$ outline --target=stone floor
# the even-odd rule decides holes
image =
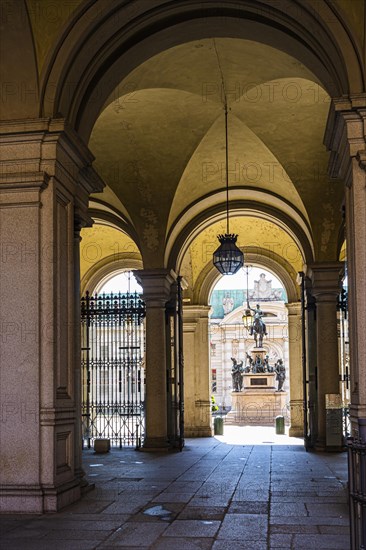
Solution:
[[[166,550],[214,549],[218,550],[235,549],[261,550],[276,549],[349,549],[349,524],[346,498],[347,464],[346,454],[324,454],[306,453],[300,440],[275,435],[272,429],[227,427],[223,437],[188,440],[182,453],[154,454],[140,453],[130,449],[120,450],[114,449],[107,455],[98,455],[91,451],[84,451],[84,463],[87,479],[96,485],[81,501],[56,514],[44,516],[1,515],[0,546],[1,550],[69,550],[130,548]]]

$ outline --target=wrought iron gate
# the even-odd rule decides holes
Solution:
[[[144,327],[145,305],[139,294],[111,294],[91,295],[87,292],[81,300],[82,372],[82,411],[83,427],[82,431],[83,445],[91,446],[96,438],[109,438],[112,446],[132,445],[139,446],[144,435],[144,370],[143,366],[144,350]]]
[[[183,449],[185,443],[184,438],[184,381],[183,372],[184,368],[183,349],[183,309],[181,281],[182,277],[178,276],[172,298],[166,307],[167,339],[167,387],[168,393],[167,406],[167,414],[168,436],[170,444],[173,448]]]

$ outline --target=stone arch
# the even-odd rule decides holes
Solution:
[[[276,275],[283,284],[286,290],[288,302],[296,302],[299,298],[299,288],[296,282],[296,273],[288,262],[276,254],[263,249],[258,251],[249,248],[244,250],[245,263],[260,267],[267,268]],[[193,294],[193,302],[202,305],[208,304],[210,295],[215,284],[220,277],[216,268],[210,262],[201,273],[196,283],[196,287]]]
[[[87,290],[91,293],[95,292],[98,286],[100,286],[108,280],[115,274],[128,270],[141,269],[143,268],[143,264],[139,254],[133,253],[121,253],[119,254],[110,256],[101,260],[92,266],[84,276],[81,282],[81,294],[83,295]]]
[[[147,11],[145,5],[114,4],[101,7],[98,3],[90,2],[82,4],[68,23],[49,57],[48,67],[42,75],[41,90],[41,111],[44,116],[65,116],[86,142],[99,114],[114,89],[125,76],[149,57],[173,46],[197,39],[215,36],[237,37],[260,41],[280,50],[288,52],[309,68],[333,97],[361,93],[364,87],[365,77],[361,64],[362,55],[338,11],[334,10],[327,2],[319,3],[316,9],[310,9],[299,1],[288,4],[265,5],[257,0],[228,1],[211,0],[204,5],[188,0],[178,0],[167,2],[158,1]]]
[[[239,199],[230,201],[229,207],[231,216],[236,215],[254,215],[257,217],[262,217],[278,225],[287,232],[299,247],[302,254],[304,263],[308,263],[313,261],[314,255],[310,232],[305,221],[299,216],[296,222],[291,215],[274,206],[250,200]],[[167,251],[166,263],[168,267],[178,271],[183,257],[195,235],[211,224],[222,219],[226,216],[226,204],[221,203],[212,205],[203,212],[198,213],[194,218],[188,221],[186,225],[176,237],[174,242],[170,243],[168,238]]]

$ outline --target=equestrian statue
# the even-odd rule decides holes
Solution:
[[[256,348],[262,348],[263,342],[263,338],[267,333],[266,326],[263,320],[262,321],[263,313],[259,304],[256,304],[256,308],[251,308],[248,301],[247,306],[249,310],[254,312],[252,324],[250,328],[250,335],[254,335],[255,345]]]

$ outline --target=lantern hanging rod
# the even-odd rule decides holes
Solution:
[[[219,70],[221,74],[222,85],[222,89],[224,97],[224,110],[225,132],[225,150],[226,170],[225,169],[226,178],[226,235],[219,234],[218,238],[220,245],[213,254],[213,263],[222,275],[233,275],[243,266],[244,260],[243,254],[236,244],[238,234],[230,234],[229,223],[229,193],[228,142],[228,111],[227,98],[224,79],[219,57],[215,41],[213,40],[214,47],[216,52]]]
[[[246,275],[247,289],[246,287],[247,293],[247,305],[248,309],[250,307],[249,304],[249,286],[248,282],[249,276],[248,278],[249,271],[249,267],[247,264],[246,269]]]
[[[225,129],[225,162],[226,196],[226,227],[227,225],[226,233],[230,235],[229,226],[229,179],[228,156],[228,112],[227,97],[223,73],[218,52],[215,39],[213,39],[214,46],[217,58],[222,84],[222,90],[224,98],[224,107]]]
[[[225,144],[226,158],[225,163],[226,161],[226,197],[227,227],[227,234],[229,234],[229,191],[228,170],[228,112],[226,98],[226,94],[225,96]]]

